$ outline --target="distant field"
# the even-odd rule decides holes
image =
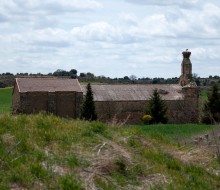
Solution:
[[[209,125],[205,125],[201,124],[202,125],[196,124],[164,124],[166,125],[160,124],[162,125],[143,125],[131,126],[139,128],[145,132],[151,137],[158,140],[162,140],[167,139],[176,140],[183,139],[187,137],[188,138],[197,134],[205,133],[209,131],[211,129]]]
[[[7,113],[11,112],[12,100],[12,90],[14,89],[10,88],[2,88],[4,89],[0,89],[0,113]]]

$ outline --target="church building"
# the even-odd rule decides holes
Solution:
[[[199,90],[195,83],[191,81],[192,73],[192,65],[190,59],[191,52],[187,51],[183,51],[183,59],[181,67],[182,72],[178,84],[91,84],[96,110],[98,116],[98,120],[105,122],[111,122],[112,120],[125,121],[129,124],[136,124],[140,123],[149,102],[150,97],[156,88],[168,107],[167,115],[168,119],[168,123],[194,123],[198,122],[198,106]],[[86,93],[86,85],[81,85],[77,79],[45,78],[17,78],[14,88],[13,95],[13,114],[23,113],[28,114],[43,111],[52,113],[61,117],[76,118],[80,116],[80,113],[83,97]]]

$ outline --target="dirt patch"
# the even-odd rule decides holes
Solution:
[[[210,132],[205,134],[199,135],[192,137],[190,141],[189,140],[189,144],[201,145],[205,146],[204,145],[210,146],[208,147],[213,147],[213,145],[217,146],[216,145],[220,146],[220,129],[219,127],[214,129]]]
[[[27,190],[27,188],[22,187],[20,184],[14,183],[10,185],[10,190]]]
[[[184,148],[183,150],[172,150],[166,151],[170,154],[175,158],[179,160],[184,163],[189,163],[198,165],[205,166],[209,165],[212,161],[213,160],[213,156],[209,151],[208,152],[206,147],[193,147],[189,149]]]
[[[2,137],[2,141],[4,145],[8,147],[12,147],[15,143],[15,137],[8,133],[6,133],[1,136]]]

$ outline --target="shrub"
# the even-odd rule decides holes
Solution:
[[[152,116],[147,114],[145,114],[142,118],[143,123],[146,124],[150,124],[148,123],[152,120]]]
[[[210,124],[215,122],[219,122],[220,120],[220,94],[218,92],[218,88],[217,84],[214,84],[211,89],[211,93],[208,94],[208,99],[205,103],[203,111],[204,115],[202,119],[203,123]]]

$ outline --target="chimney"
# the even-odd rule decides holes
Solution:
[[[191,80],[192,76],[192,64],[190,60],[191,52],[187,51],[189,50],[187,48],[186,51],[182,52],[183,58],[181,66],[181,75],[179,80],[179,84],[182,86],[184,86],[188,84]]]

